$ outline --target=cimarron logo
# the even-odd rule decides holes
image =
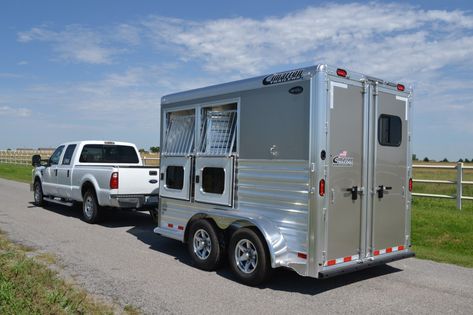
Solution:
[[[298,80],[303,78],[303,69],[299,69],[301,70],[297,70],[280,73],[272,74],[268,76],[263,79],[263,85],[268,85],[286,82],[291,81]]]

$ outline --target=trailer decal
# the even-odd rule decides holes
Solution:
[[[269,85],[281,83],[298,80],[303,78],[303,69],[299,69],[301,70],[296,70],[287,72],[272,74],[268,76],[263,79],[263,85]]]
[[[324,266],[332,266],[337,264],[344,263],[357,260],[359,259],[359,255],[352,255],[354,256],[349,256],[335,259],[329,260],[324,263]]]
[[[402,246],[397,246],[384,249],[378,250],[374,250],[373,252],[373,256],[383,255],[384,254],[400,251],[404,250],[404,246],[400,245]]]

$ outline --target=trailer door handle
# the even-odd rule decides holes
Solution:
[[[353,200],[357,200],[358,196],[358,186],[353,186],[350,188],[346,189],[346,191],[351,192],[351,199]]]
[[[392,190],[392,187],[388,186],[386,186],[380,185],[380,187],[379,185],[377,189],[378,197],[379,198],[383,198],[384,196],[384,191],[391,190]]]
[[[199,184],[200,180],[200,179],[199,175],[196,175],[195,178],[195,183]]]
[[[70,170],[67,170],[67,177],[71,176],[70,175]]]
[[[53,171],[55,172],[55,176],[57,176],[57,174],[58,170],[56,169]]]

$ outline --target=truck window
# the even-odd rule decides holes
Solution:
[[[62,145],[57,148],[51,156],[49,160],[50,164],[53,165],[57,165],[61,156],[62,152],[64,148],[64,146]]]
[[[85,145],[82,150],[79,161],[82,163],[126,163],[130,164],[139,163],[139,159],[135,149],[131,146],[121,145],[111,145],[93,144]]]
[[[181,166],[168,166],[166,169],[166,187],[171,189],[182,190],[184,182],[184,168]]]
[[[62,161],[62,165],[70,165],[71,160],[76,147],[76,144],[71,144],[73,145],[68,145],[68,147],[67,147]]]
[[[378,123],[378,141],[380,145],[387,146],[393,146],[397,147],[400,146],[402,138],[402,123],[400,117],[386,114],[382,114],[379,118]]]
[[[213,167],[205,167],[202,172],[202,188],[204,192],[209,193],[219,194],[223,194],[224,190],[225,182],[225,172],[223,168]]]

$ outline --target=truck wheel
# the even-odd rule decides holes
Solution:
[[[229,250],[228,252],[230,265],[233,272],[237,277],[240,282],[252,286],[258,285],[268,280],[272,270],[270,264],[270,259],[264,242],[258,234],[254,230],[247,228],[241,228],[234,233],[230,241]]]
[[[94,191],[92,190],[87,190],[84,195],[83,200],[83,208],[82,206],[83,214],[83,219],[88,223],[96,223],[99,221],[101,212],[100,206],[98,204],[96,196]]]
[[[199,220],[191,224],[189,232],[189,238],[187,242],[189,254],[197,267],[203,270],[210,271],[217,269],[221,262],[223,254],[223,250],[217,232],[217,228],[210,222],[206,220]]]
[[[44,205],[44,197],[42,189],[42,185],[39,179],[34,182],[33,191],[34,189],[34,203],[36,206],[40,206]]]
[[[157,208],[153,208],[149,210],[150,216],[151,216],[154,223],[158,224],[158,210]]]

